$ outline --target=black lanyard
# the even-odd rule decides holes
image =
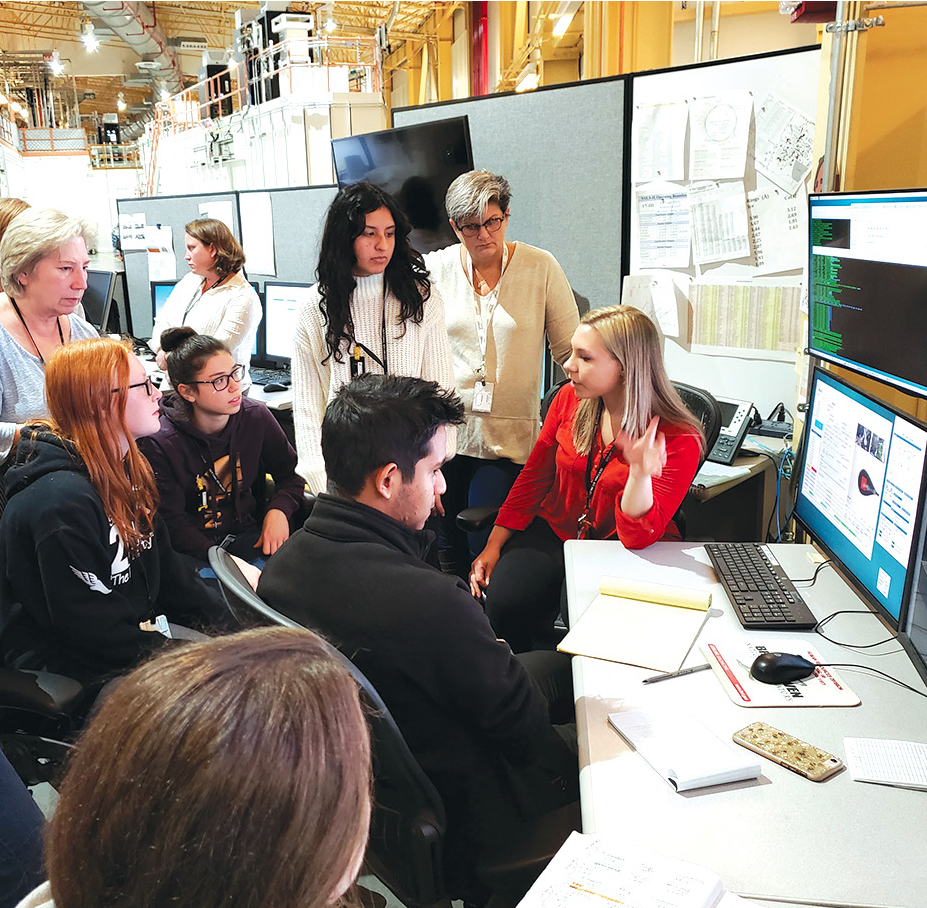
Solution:
[[[10,301],[19,320],[23,326],[27,334],[35,349],[41,364],[45,366],[45,361],[31,332],[14,298],[9,297]],[[60,321],[60,317],[56,317],[56,323],[60,342],[63,347],[65,343]]]
[[[360,358],[358,351],[359,348],[369,355],[375,362],[381,366],[384,374],[389,374],[387,348],[387,343],[385,309],[385,296],[384,301],[381,323],[381,357],[379,357],[365,345],[353,338],[351,342],[353,348],[352,355],[352,377],[363,373],[367,370],[363,368],[358,370],[355,364]]]
[[[578,520],[578,539],[584,539],[594,527],[594,522],[590,515],[590,511],[595,491],[601,477],[615,450],[615,438],[603,453],[600,459],[594,475],[592,474],[593,451],[590,451],[587,457],[585,476],[585,483],[586,497],[583,511]],[[601,408],[597,420],[597,435],[601,425]]]

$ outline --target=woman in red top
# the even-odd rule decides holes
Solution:
[[[473,563],[469,584],[475,597],[485,590],[487,613],[498,635],[508,641],[516,653],[531,649],[546,638],[559,609],[564,571],[562,541],[579,538],[616,538],[629,548],[642,548],[661,539],[680,538],[672,518],[681,503],[698,468],[704,445],[699,422],[688,410],[666,376],[657,331],[648,317],[632,307],[616,306],[591,310],[582,320],[572,339],[572,354],[563,367],[571,381],[555,397],[533,450],[500,511],[486,546]]]

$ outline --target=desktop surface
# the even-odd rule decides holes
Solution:
[[[852,781],[848,771],[816,784],[764,759],[759,780],[678,794],[607,725],[607,713],[631,704],[687,711],[723,739],[754,721],[764,721],[845,759],[844,736],[924,740],[927,727],[927,700],[878,677],[844,667],[836,670],[863,702],[854,708],[740,708],[730,701],[711,671],[645,686],[639,682],[653,672],[578,656],[573,660],[584,831],[631,834],[638,845],[710,867],[721,876],[728,889],[748,897],[801,904],[920,907],[927,889],[927,868],[919,857],[926,793]],[[887,643],[861,654],[828,642],[817,634],[744,631],[736,620],[700,546],[692,543],[658,543],[642,551],[628,551],[617,542],[567,542],[565,550],[570,617],[573,622],[596,595],[600,576],[607,574],[684,586],[703,586],[713,591],[712,613],[698,640],[787,638],[812,642],[826,662],[868,663],[921,690],[925,689],[912,663],[896,643]],[[813,587],[797,584],[818,619],[839,608],[866,608],[840,576],[827,566]],[[840,616],[828,625],[828,637],[867,644],[890,636],[888,629],[871,613]],[[811,545],[778,545],[771,547],[791,578],[800,580],[812,576]],[[705,660],[695,651],[685,663],[693,666]]]

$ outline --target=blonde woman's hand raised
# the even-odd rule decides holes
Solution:
[[[625,431],[620,432],[616,438],[616,446],[622,451],[624,459],[629,465],[632,475],[639,477],[659,477],[666,462],[666,445],[664,433],[658,431],[659,417],[654,415],[643,435],[635,440]]]

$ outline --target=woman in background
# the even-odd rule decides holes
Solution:
[[[19,213],[10,222],[0,242],[0,336],[0,462],[6,462],[17,443],[22,426],[27,422],[48,415],[45,394],[45,364],[52,352],[71,341],[98,336],[96,330],[75,313],[87,285],[89,229],[85,223],[56,210],[32,208]]]
[[[166,354],[160,347],[161,334],[168,328],[187,325],[200,333],[212,336],[229,347],[235,362],[245,365],[243,388],[246,392],[251,383],[248,371],[252,349],[262,313],[259,297],[242,272],[245,258],[242,248],[228,227],[220,219],[198,218],[185,225],[186,260],[191,272],[177,283],[154,322],[153,332],[149,345],[156,354],[159,367],[167,372]]]
[[[141,362],[122,341],[97,337],[58,348],[47,364],[46,385],[50,421],[24,427],[14,463],[6,475],[9,502],[0,522],[0,624],[4,629],[3,660],[17,667],[46,669],[92,683],[127,669],[171,635],[167,621],[210,626],[231,623],[222,597],[195,577],[194,569],[173,551],[164,523],[156,517],[157,493],[153,472],[134,441],[159,430],[158,391],[151,383]]]
[[[366,846],[371,806],[370,741],[355,682],[321,639],[307,630],[262,628],[187,646],[147,662],[116,685],[79,739],[60,790],[60,798],[47,834],[47,880],[19,908],[311,908],[352,902],[346,895],[360,868]]]
[[[161,401],[161,428],[156,434],[140,439],[139,447],[154,469],[160,497],[160,512],[168,527],[174,548],[205,563],[209,547],[218,544],[247,561],[273,554],[290,535],[290,522],[302,504],[304,483],[295,472],[296,454],[267,407],[242,395],[244,366],[235,362],[228,347],[216,339],[187,327],[165,330],[160,343],[167,355],[168,373],[173,389]],[[274,479],[275,493],[262,518],[253,491],[269,472]]]
[[[23,200],[13,197],[0,198],[0,240],[1,242],[7,228],[13,219],[19,214],[31,207],[28,203]]]
[[[444,469],[447,486],[441,530],[442,560],[463,578],[467,576],[471,558],[467,535],[455,526],[456,513],[469,506],[502,501],[526,460],[538,433],[540,392],[545,335],[555,361],[562,364],[570,353],[570,337],[578,322],[577,306],[567,278],[552,254],[524,243],[505,242],[512,190],[505,178],[480,169],[460,175],[445,194],[447,215],[460,243],[426,255],[424,260],[443,299],[457,389],[466,409],[466,423],[458,432],[457,456]]]
[[[572,353],[563,367],[571,380],[554,398],[531,455],[500,510],[486,546],[474,562],[470,579],[472,593],[478,598],[485,589],[487,614],[497,634],[508,641],[516,653],[549,642],[551,628],[561,605],[561,589],[564,576],[563,542],[569,538],[618,539],[628,548],[643,548],[658,540],[680,538],[672,520],[699,466],[703,445],[701,425],[686,407],[666,376],[656,327],[642,312],[626,305],[590,310],[572,336]]]
[[[355,376],[367,372],[396,374],[432,380],[451,391],[455,385],[441,298],[430,283],[420,254],[409,245],[410,223],[389,194],[372,184],[362,182],[343,187],[329,208],[322,240],[317,276],[318,280],[297,318],[293,363],[294,419],[299,460],[297,470],[315,493],[326,491],[326,479],[320,444],[321,423],[326,405],[337,390]]]

